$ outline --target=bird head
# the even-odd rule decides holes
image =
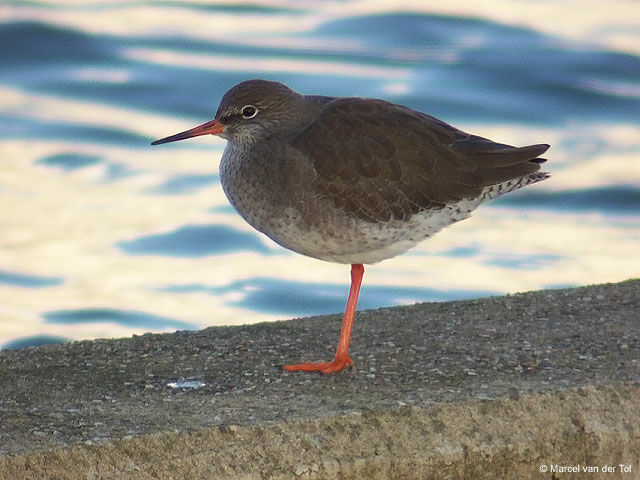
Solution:
[[[197,136],[210,134],[219,136],[233,142],[244,144],[254,143],[274,135],[289,131],[299,121],[305,110],[305,97],[278,82],[256,79],[245,81],[233,87],[225,93],[216,112],[215,119],[188,130],[153,142],[154,145],[182,140]]]

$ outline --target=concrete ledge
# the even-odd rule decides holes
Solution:
[[[610,465],[617,468],[618,478],[639,479],[637,461],[640,455],[640,388],[620,385],[615,387],[587,388],[555,394],[527,395],[514,400],[481,401],[427,408],[407,407],[393,410],[319,420],[246,427],[208,428],[192,433],[174,433],[154,434],[100,446],[74,448],[0,459],[1,478],[11,479],[34,478],[86,479],[109,478],[146,479],[168,478],[179,479],[338,479],[519,479],[559,478],[550,471],[541,474],[540,468],[578,467]],[[611,478],[611,474],[581,474],[589,478]],[[620,473],[620,463],[631,467],[630,474]]]
[[[280,479],[301,478],[437,479],[454,478],[492,479],[499,478],[553,478],[540,473],[540,465],[632,465],[640,456],[640,388],[621,385],[616,387],[588,388],[554,394],[527,395],[514,400],[481,401],[427,408],[406,407],[396,410],[320,420],[246,427],[209,428],[192,433],[155,434],[102,446],[79,447],[42,454],[3,459],[0,463],[4,478],[124,478],[141,479],[164,478]]]
[[[640,280],[614,284],[537,292],[462,302],[434,303],[358,313],[352,349],[356,368],[333,376],[282,372],[281,363],[331,356],[341,319],[331,316],[238,327],[211,328],[202,331],[58,345],[0,353],[0,479],[214,478],[227,479],[353,478],[382,479],[611,478],[640,479]],[[616,466],[614,473],[558,473],[557,467],[595,467]],[[183,378],[196,379],[206,384],[200,389],[171,389],[166,383]],[[620,464],[631,468],[622,473]]]

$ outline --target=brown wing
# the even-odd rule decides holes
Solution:
[[[544,160],[536,158],[550,147],[546,143],[518,148],[493,142],[481,137],[470,135],[428,115],[380,100],[353,98],[336,99],[324,109],[318,119],[292,140],[291,144],[309,157],[313,163],[317,176],[313,187],[350,214],[370,222],[405,219],[424,209],[441,207],[450,202],[479,195],[484,187],[527,175],[536,171]]]

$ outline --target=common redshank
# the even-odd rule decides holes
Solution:
[[[370,264],[399,255],[446,226],[468,217],[478,205],[493,198],[547,178],[549,173],[540,172],[541,155],[550,147],[546,144],[515,147],[464,132],[438,119],[407,107],[376,99],[302,95],[278,82],[256,79],[242,82],[230,89],[223,97],[213,120],[186,131],[155,141],[153,145],[181,140],[206,134],[217,135],[228,141],[220,164],[220,178],[225,194],[240,215],[251,225],[284,247],[304,255],[327,261],[351,264],[351,285],[335,358],[330,362],[314,362],[283,366],[285,370],[336,372],[353,363],[349,355],[349,342],[365,264]]]

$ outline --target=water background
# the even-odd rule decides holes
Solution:
[[[248,78],[278,79],[301,93],[384,98],[431,114],[468,131],[510,144],[551,143],[546,168],[553,178],[478,208],[473,217],[443,231],[402,256],[368,267],[359,305],[361,309],[424,301],[458,299],[552,287],[620,281],[640,274],[640,4],[636,0],[574,1],[403,1],[275,1],[237,2],[9,1],[0,4],[0,346],[15,347],[68,339],[107,337],[263,321],[343,311],[348,289],[348,267],[291,254],[249,227],[228,204],[219,184],[218,165],[225,141],[210,136],[155,148],[148,143],[212,119],[221,96],[233,85]]]

